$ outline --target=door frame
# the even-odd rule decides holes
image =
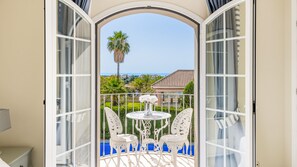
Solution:
[[[168,12],[173,14],[167,17],[170,17],[179,20],[190,26],[194,29],[195,35],[195,40],[194,38],[195,46],[195,54],[194,59],[195,63],[194,68],[194,81],[195,85],[194,92],[194,98],[196,99],[194,102],[194,108],[196,109],[194,112],[195,142],[195,147],[194,152],[196,153],[194,156],[195,162],[195,166],[198,166],[199,160],[198,150],[200,138],[198,134],[200,130],[199,126],[199,117],[200,109],[199,105],[200,93],[199,94],[200,88],[200,79],[199,75],[200,65],[200,35],[201,25],[204,20],[200,16],[189,11],[188,10],[175,5],[163,2],[149,1],[141,1],[137,2],[126,3],[122,5],[116,6],[96,15],[93,19],[95,23],[96,27],[96,58],[97,76],[98,80],[97,85],[97,91],[101,92],[100,91],[100,67],[99,69],[100,61],[100,48],[99,44],[100,40],[100,32],[101,26],[108,22],[105,21],[111,18],[111,20],[116,19],[114,17],[118,15],[124,14],[125,16],[131,12],[131,14],[141,13],[145,12],[150,13],[154,13],[166,16],[166,15],[161,13],[151,12],[155,10],[163,12]],[[186,20],[193,23],[193,26],[177,17],[174,17],[174,15],[181,17]],[[100,93],[98,93],[97,101],[99,101],[97,108],[100,108]],[[97,114],[97,120],[101,120],[101,114]],[[97,124],[97,130],[100,130],[100,124]],[[100,139],[100,133],[98,133],[96,138]],[[100,146],[100,141],[99,139],[97,145]],[[100,161],[100,156],[98,156],[98,161]],[[100,148],[98,148],[98,152],[100,153]]]
[[[245,15],[246,22],[245,37],[246,43],[247,48],[245,48],[245,55],[250,55],[250,57],[245,59],[246,63],[245,74],[246,83],[250,83],[245,88],[246,95],[245,93],[246,99],[246,110],[251,112],[246,114],[246,126],[247,149],[249,154],[245,154],[247,158],[245,160],[247,166],[255,166],[254,158],[255,150],[255,142],[253,130],[254,126],[253,117],[254,112],[253,109],[253,91],[255,86],[253,83],[254,78],[253,77],[253,70],[252,66],[254,65],[253,58],[254,60],[253,45],[254,47],[253,31],[255,31],[253,25],[253,17],[254,13],[253,8],[253,0],[233,0],[220,8],[206,18],[202,24],[201,29],[201,49],[200,47],[201,55],[206,55],[206,38],[205,40],[206,32],[206,24],[210,22],[229,9],[230,9],[238,4],[245,2],[246,8],[246,17]],[[200,146],[199,144],[200,150],[200,166],[206,166],[206,158],[207,160],[206,151],[206,145],[202,141],[206,141],[206,129],[201,128],[200,137]],[[206,95],[206,90],[202,88],[206,88],[206,80],[204,79],[206,76],[206,64],[202,62],[206,62],[206,56],[200,56],[201,62],[200,68],[201,66],[200,76],[202,79],[200,92],[202,97]],[[201,112],[199,116],[203,119],[200,119],[200,126],[206,125],[206,120],[202,118],[206,118],[206,112]],[[200,111],[206,110],[206,96],[205,98],[201,98],[200,103]]]
[[[56,12],[52,12],[56,10],[56,1],[45,1],[45,69],[45,100],[44,102],[45,106],[44,123],[45,136],[44,149],[44,166],[55,166],[55,162],[51,162],[54,157],[52,157],[55,153],[49,143],[54,144],[56,139],[55,133],[55,129],[49,127],[55,127],[52,111],[54,111],[56,103],[53,99],[54,99],[55,95],[55,90],[48,89],[51,87],[52,89],[54,81],[53,77],[55,74],[55,69],[53,69],[53,65],[55,57],[55,52],[56,42],[55,37],[56,31]],[[143,1],[139,2],[132,2],[117,6],[111,8],[95,16],[92,20],[97,23],[105,18],[115,14],[119,12],[125,11],[131,9],[140,8],[144,9],[154,7],[161,9],[168,10],[175,12],[192,19],[199,23],[199,28],[201,32],[197,34],[198,38],[197,43],[197,48],[201,51],[195,50],[197,51],[198,59],[199,60],[195,59],[199,64],[196,63],[195,68],[195,76],[198,76],[198,69],[201,73],[202,66],[198,67],[201,60],[200,56],[202,48],[200,45],[200,39],[202,36],[201,23],[202,25],[203,20],[200,16],[188,10],[178,6],[171,4],[162,2],[150,1]],[[96,54],[94,49],[98,50],[97,45],[97,41],[93,37],[92,42],[96,43],[96,46],[92,48],[92,53],[95,53],[95,57],[96,67],[95,73],[96,73],[95,81],[91,81],[96,83],[97,91],[99,90],[98,83],[99,79],[97,79],[99,70],[98,65],[100,61]],[[198,111],[198,105],[197,101],[201,97],[197,93],[201,94],[203,90],[201,89],[202,85],[198,85],[199,89],[196,85],[195,93],[198,97],[194,105]],[[75,10],[83,12],[76,4],[69,0],[64,0],[72,6]],[[101,125],[96,123],[96,127],[93,128],[97,131],[91,133],[96,133],[95,136],[100,137],[100,133],[97,133],[98,128],[99,130]],[[95,156],[99,153],[97,147],[101,145],[96,142],[96,146],[91,148],[95,150]],[[197,122],[197,129],[199,124],[200,118],[198,114],[195,116],[195,126]],[[199,143],[201,136],[198,136],[198,131],[195,140],[195,144]],[[199,78],[195,79],[195,83],[202,83]],[[100,97],[96,92],[96,90],[93,91],[98,100]],[[97,35],[97,28],[92,32],[92,36],[95,36],[94,31],[96,31],[96,37]],[[97,100],[94,104],[95,109],[97,109]],[[96,114],[93,118],[100,117],[100,114]],[[195,147],[196,156],[199,148]],[[252,9],[252,5],[250,7],[246,9]],[[86,14],[86,19],[90,17]],[[195,160],[199,158],[195,156]],[[249,41],[254,42],[254,39]],[[254,143],[256,141],[250,140]],[[251,0],[247,0],[248,3]],[[252,15],[252,11],[250,14]],[[97,158],[95,158],[96,162]],[[295,86],[294,89],[295,92]]]
[[[291,134],[292,132],[292,139],[291,143],[292,145],[291,156],[291,160],[292,166],[297,166],[297,158],[296,160],[297,152],[297,54],[297,5],[297,0],[291,0],[291,21],[290,19],[291,25],[291,74],[291,94],[290,92],[291,98],[291,109],[292,117],[291,119],[292,123],[291,128],[292,126]]]
[[[45,38],[45,63],[44,61],[45,69],[45,89],[44,112],[45,112],[44,117],[44,167],[51,167],[56,166],[56,161],[52,161],[56,159],[56,119],[56,113],[55,115],[56,107],[56,90],[53,90],[54,86],[56,83],[56,68],[54,68],[56,64],[56,52],[57,44],[56,40],[57,34],[57,4],[58,0],[45,0],[45,20],[44,24]],[[97,122],[96,117],[96,98],[91,98],[91,138],[91,152],[95,153],[93,156],[91,154],[91,166],[96,166],[97,162],[96,159],[96,152],[97,148],[96,137],[97,131],[96,126]],[[88,14],[84,11],[71,0],[61,0],[72,8],[91,24],[91,62],[95,62],[95,24]],[[91,67],[91,96],[96,97],[96,77],[95,63]]]

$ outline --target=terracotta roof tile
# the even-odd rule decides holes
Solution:
[[[153,88],[168,87],[185,87],[190,81],[194,80],[194,70],[177,70],[169,75],[155,82],[152,86]]]

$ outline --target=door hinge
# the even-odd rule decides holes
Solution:
[[[43,105],[47,104],[46,103],[44,99],[43,101]]]
[[[255,115],[256,111],[256,103],[257,102],[253,101],[252,107],[252,111]]]

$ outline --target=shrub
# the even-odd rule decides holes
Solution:
[[[194,82],[192,81],[188,83],[185,87],[183,93],[186,94],[194,94]],[[190,102],[190,96],[185,96],[185,107],[192,107],[192,109],[194,104],[193,101],[194,103],[194,99],[192,96],[191,103]]]
[[[123,93],[127,92],[126,88],[125,87],[124,81],[121,79],[119,79],[115,76],[110,76],[108,77],[101,77],[101,91],[100,89],[101,94],[110,94],[119,93]],[[118,103],[118,96],[113,96],[113,105],[117,105]]]

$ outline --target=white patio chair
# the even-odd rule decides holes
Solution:
[[[160,153],[160,157],[159,164],[161,159],[165,161],[163,157],[162,152],[163,144],[166,143],[168,148],[168,151],[170,151],[172,155],[171,160],[172,164],[176,167],[177,165],[176,158],[177,160],[177,154],[178,150],[182,150],[185,145],[187,150],[189,145],[188,136],[192,117],[193,109],[191,108],[187,108],[178,114],[175,118],[171,126],[171,134],[162,136],[159,141]]]
[[[122,134],[123,129],[122,124],[119,118],[114,111],[107,107],[104,108],[105,111],[108,123],[110,135],[110,154],[112,154],[112,150],[115,149],[117,153],[117,166],[119,167],[120,165],[120,160],[122,151],[125,150],[127,151],[127,155],[128,157],[129,163],[131,163],[130,154],[130,145],[132,145],[132,149],[134,149],[137,165],[137,167],[139,163],[136,152],[138,144],[138,140],[137,136],[130,134]],[[111,158],[108,163],[109,166],[109,164],[111,160]]]

